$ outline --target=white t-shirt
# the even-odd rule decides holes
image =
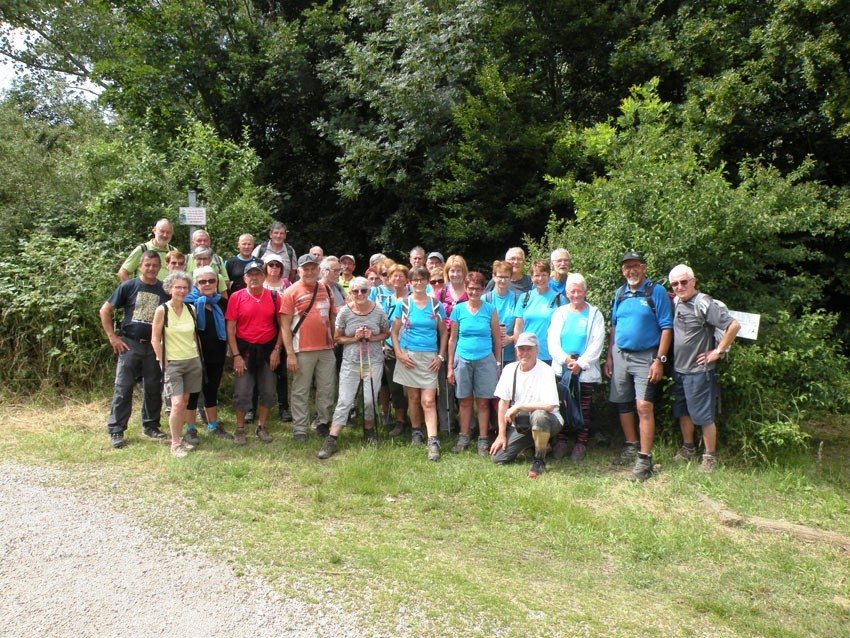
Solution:
[[[542,404],[556,406],[552,412],[563,425],[563,420],[557,407],[559,402],[555,374],[551,367],[538,359],[535,366],[529,371],[525,372],[518,368],[520,363],[514,362],[507,365],[502,373],[495,390],[495,396],[506,401],[521,404],[541,405]],[[512,397],[515,371],[516,371],[516,394]]]

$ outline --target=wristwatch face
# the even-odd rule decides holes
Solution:
[[[667,361],[667,357],[665,356],[660,356],[656,357],[656,359],[663,363],[666,363]]]

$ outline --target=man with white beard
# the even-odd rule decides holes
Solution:
[[[621,272],[627,282],[616,290],[612,304],[610,337],[605,372],[611,379],[609,400],[617,406],[620,422],[625,438],[625,445],[621,454],[613,460],[613,465],[624,465],[634,460],[635,464],[628,480],[643,482],[652,476],[652,452],[655,430],[654,404],[672,342],[672,312],[670,299],[664,287],[646,278],[646,261],[640,253],[630,250],[621,259]],[[635,412],[639,422],[639,434],[636,428]]]

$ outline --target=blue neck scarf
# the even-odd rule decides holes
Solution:
[[[219,340],[226,341],[225,317],[219,303],[221,296],[218,292],[213,296],[209,297],[201,295],[198,288],[194,287],[185,298],[185,302],[193,304],[196,314],[197,327],[199,331],[205,331],[206,315],[205,307],[208,302],[211,306],[215,324],[216,334]]]

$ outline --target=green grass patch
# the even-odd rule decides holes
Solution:
[[[244,449],[208,436],[186,460],[172,459],[167,446],[141,439],[138,421],[131,425],[126,449],[111,451],[104,425],[107,403],[104,399],[84,404],[34,407],[1,406],[0,453],[5,460],[62,467],[81,488],[105,492],[149,525],[159,526],[243,571],[260,572],[288,596],[323,591],[341,607],[362,612],[378,633],[490,636],[629,636],[653,634],[667,636],[850,636],[850,557],[842,548],[721,525],[697,498],[702,493],[739,512],[786,520],[850,535],[847,456],[850,440],[831,430],[830,455],[811,453],[768,468],[747,468],[728,461],[711,477],[668,463],[674,449],[658,449],[662,472],[644,485],[631,485],[609,467],[612,450],[593,449],[583,465],[555,460],[541,479],[529,481],[525,462],[499,468],[472,453],[445,456],[438,464],[426,461],[424,449],[389,441],[375,449],[361,447],[359,433],[345,429],[339,454],[321,463],[314,456],[321,443],[315,436],[306,444],[293,444],[288,427],[272,423],[273,444],[263,445],[252,438]]]

